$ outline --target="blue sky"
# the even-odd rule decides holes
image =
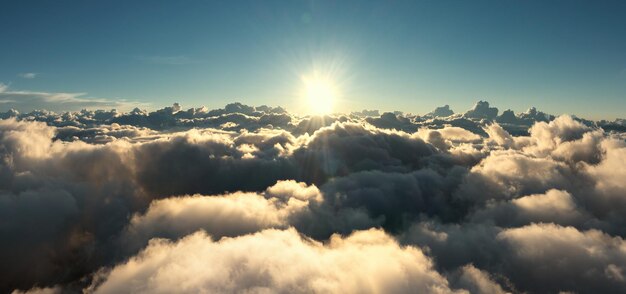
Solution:
[[[120,99],[142,103],[147,108],[156,108],[178,102],[185,108],[204,105],[213,108],[235,101],[253,105],[281,105],[297,112],[307,112],[298,94],[303,87],[301,77],[315,70],[330,72],[342,95],[335,109],[342,111],[366,109],[399,110],[421,114],[447,103],[457,112],[466,110],[477,100],[487,100],[502,110],[509,108],[520,112],[532,106],[554,114],[568,113],[590,118],[626,117],[626,2],[620,1],[245,1],[9,1],[2,2],[0,13],[0,81],[7,92],[48,93],[82,93],[85,100],[111,101]]]

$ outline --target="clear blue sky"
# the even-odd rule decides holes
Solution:
[[[0,6],[0,82],[11,91],[23,91],[87,93],[86,97],[147,102],[154,108],[179,102],[185,107],[206,105],[211,108],[237,101],[253,105],[282,105],[297,111],[299,107],[298,92],[302,86],[301,77],[316,68],[333,72],[343,96],[337,109],[341,111],[368,109],[401,110],[420,114],[447,103],[457,112],[464,111],[479,99],[487,100],[502,110],[509,108],[520,111],[532,106],[555,114],[569,113],[591,118],[626,117],[626,1],[372,1],[62,1],[4,0]]]

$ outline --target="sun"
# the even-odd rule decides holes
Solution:
[[[337,90],[335,85],[331,79],[319,74],[315,74],[303,78],[304,86],[304,97],[308,104],[309,112],[318,115],[323,115],[332,113],[334,104],[337,98]]]

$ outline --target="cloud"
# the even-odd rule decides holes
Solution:
[[[188,292],[233,290],[303,292],[432,291],[486,293],[553,292],[624,292],[624,250],[626,233],[625,136],[615,128],[609,131],[594,123],[565,115],[554,118],[532,109],[519,115],[508,111],[505,117],[452,115],[444,118],[398,113],[361,112],[350,115],[300,116],[286,112],[284,108],[233,103],[219,109],[187,108],[177,103],[155,111],[87,110],[58,113],[47,111],[6,111],[0,115],[0,239],[0,292],[23,291],[74,292],[87,291],[166,291],[170,285],[185,286]],[[0,85],[0,97],[44,96],[48,104],[79,103],[83,97],[67,94],[17,92]]]
[[[500,226],[507,227],[512,227],[532,223],[544,222],[547,223],[556,223],[564,225],[574,225],[584,227],[586,222],[594,221],[586,212],[576,204],[576,199],[567,191],[552,189],[545,193],[529,195],[517,198],[510,201],[494,202],[489,203],[484,210],[476,211],[472,218],[476,221],[487,221],[494,222]]]
[[[268,228],[288,228],[292,220],[307,210],[310,202],[320,202],[322,197],[317,187],[291,181],[281,181],[270,187],[263,194],[239,192],[223,195],[204,196],[200,195],[176,197],[153,201],[145,214],[135,214],[130,221],[122,240],[127,250],[131,252],[147,245],[147,241],[156,237],[176,239],[201,229],[207,232],[216,239],[225,236],[232,237],[256,232]]]
[[[212,194],[238,190],[253,191],[263,190],[280,180],[293,179],[298,179],[299,168],[291,158],[282,156],[278,153],[273,157],[246,157],[246,153],[232,143],[230,136],[210,133],[203,134],[194,130],[135,146],[133,153],[134,164],[133,168],[138,182],[148,193],[158,197],[166,197],[172,195],[192,194],[196,193],[207,194]],[[283,148],[288,147],[277,144]]]
[[[464,115],[464,116],[469,118],[486,119],[495,119],[498,113],[498,109],[494,107],[490,107],[488,102],[486,101],[480,101],[475,104],[473,108],[467,111]]]
[[[501,285],[494,281],[493,280],[490,274],[477,268],[470,264],[465,266],[461,267],[457,274],[458,276],[455,281],[457,285],[461,287],[470,291],[470,293],[497,294],[511,293],[504,290]]]
[[[63,290],[59,287],[55,287],[43,288],[36,287],[25,291],[16,290],[10,293],[15,294],[58,294],[62,293]]]
[[[357,220],[358,218],[350,215],[365,212],[368,217],[387,230],[393,232],[401,231],[411,224],[411,220],[415,220],[424,215],[431,215],[449,221],[461,218],[461,212],[451,202],[451,191],[460,184],[465,171],[464,169],[453,169],[442,175],[430,169],[424,169],[410,173],[386,173],[378,171],[370,171],[354,173],[349,176],[332,180],[321,188],[326,196],[325,204],[335,209],[335,215],[351,220]],[[346,222],[326,218],[318,221],[319,223],[330,222],[329,226],[342,224]],[[349,232],[349,228],[359,227],[357,223],[347,225],[348,229],[335,228],[341,232]]]
[[[533,224],[528,226],[506,230],[498,234],[497,239],[507,245],[511,250],[511,256],[507,257],[509,263],[516,275],[515,279],[531,291],[542,291],[557,292],[562,291],[599,292],[623,292],[626,288],[621,272],[626,268],[626,253],[624,249],[626,242],[620,237],[612,237],[600,231],[595,230],[581,231],[571,227],[564,227],[553,224]]]
[[[38,75],[38,73],[28,72],[26,73],[22,73],[18,74],[19,77],[27,79],[33,79],[37,77]]]
[[[317,183],[325,181],[328,177],[343,176],[356,171],[373,170],[398,171],[410,171],[426,164],[428,158],[437,153],[436,148],[419,138],[409,136],[408,133],[383,130],[362,124],[345,122],[347,123],[335,123],[329,127],[323,128],[315,132],[306,143],[305,147],[294,151],[294,158],[306,171],[305,179]]]
[[[458,197],[464,197],[471,201],[484,202],[494,199],[512,199],[525,195],[544,192],[551,188],[566,190],[571,190],[582,184],[574,181],[575,176],[567,165],[550,158],[538,158],[521,153],[510,151],[494,151],[478,164],[472,167],[471,172],[465,180]]]
[[[129,109],[142,104],[123,100],[113,100],[98,98],[85,97],[86,93],[54,93],[48,92],[20,91],[10,90],[5,84],[0,87],[0,110],[5,110],[14,109],[23,112],[31,111],[37,109],[43,109],[51,111],[74,111],[84,109],[110,108]]]
[[[447,280],[432,268],[432,262],[419,249],[411,247],[401,247],[389,236],[379,230],[360,231],[344,238],[334,234],[326,244],[301,237],[294,229],[283,230],[266,230],[250,235],[213,241],[211,237],[201,232],[190,235],[177,242],[172,242],[162,239],[154,239],[139,255],[101,275],[98,282],[92,286],[96,293],[118,293],[123,292],[146,293],[164,293],[168,292],[191,293],[203,292],[222,293],[245,292],[314,293],[356,293],[371,292],[408,293],[412,292],[451,293]]]
[[[403,131],[412,132],[417,129],[417,125],[415,124],[408,118],[388,112],[387,112],[378,117],[367,117],[366,121],[375,126],[381,128],[401,130]]]
[[[451,110],[449,106],[450,105],[443,105],[445,106],[438,107],[434,110],[431,112],[427,114],[427,116],[438,117],[448,117],[454,114],[454,111]]]

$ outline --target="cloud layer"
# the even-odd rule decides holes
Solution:
[[[278,107],[253,107],[234,102],[221,109],[192,108],[184,111],[179,104],[152,112],[136,109],[128,113],[115,111],[29,112],[8,111],[0,116],[0,274],[0,291],[94,292],[107,293],[132,292],[331,292],[548,293],[564,291],[583,293],[626,291],[626,185],[626,136],[620,131],[624,121],[594,122],[563,115],[555,117],[533,109],[517,115],[480,102],[465,114],[455,114],[446,106],[424,116],[368,111],[319,117],[297,117]]]

